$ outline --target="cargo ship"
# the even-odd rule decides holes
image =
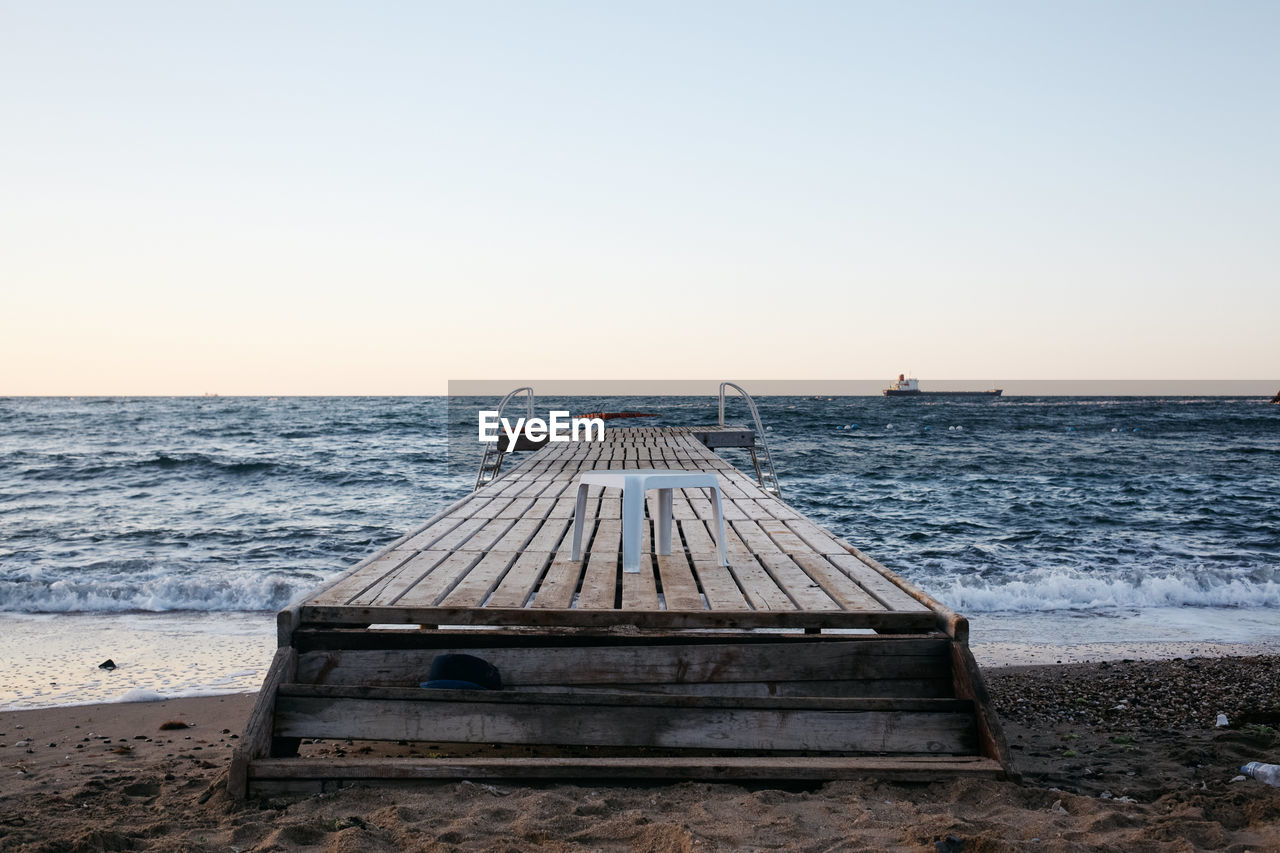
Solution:
[[[979,391],[921,391],[918,379],[905,377],[905,374],[900,374],[897,380],[883,391],[884,396],[891,397],[1000,397],[1003,389],[996,388]]]

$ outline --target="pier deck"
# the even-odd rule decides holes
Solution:
[[[695,437],[712,431],[687,428],[608,429],[605,442],[551,443],[495,483],[467,497],[336,583],[303,601],[298,615],[302,624],[385,623],[597,627],[624,624],[648,628],[866,628],[900,633],[934,628],[939,616],[904,582],[763,490]],[[705,489],[676,490],[673,503],[673,554],[652,556],[652,523],[646,520],[641,574],[621,573],[621,491],[593,487],[588,494],[583,561],[570,560],[576,479],[581,472],[603,468],[667,468],[716,472],[720,479],[726,524],[728,568],[718,565],[709,495]],[[649,517],[656,514],[656,493],[649,493]]]
[[[232,769],[231,791],[311,790],[333,784],[468,776],[562,778],[633,776],[672,778],[822,778],[872,774],[880,778],[917,778],[949,773],[1001,774],[1001,740],[967,644],[967,621],[785,504],[711,450],[717,446],[751,446],[751,431],[726,426],[606,429],[604,441],[548,443],[517,466],[278,615],[280,646]],[[671,555],[655,555],[647,517],[640,573],[621,572],[621,491],[593,488],[588,495],[583,560],[570,560],[576,477],[600,468],[668,468],[716,472],[722,488],[728,566],[718,565],[709,495],[702,489],[675,490]],[[555,747],[555,755],[349,758],[294,757],[303,738]],[[434,656],[446,652],[475,654],[498,666],[506,689],[492,692],[418,689]],[[656,493],[649,494],[648,518],[656,516]],[[582,754],[603,748],[620,754]]]

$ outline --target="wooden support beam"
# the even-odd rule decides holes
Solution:
[[[280,737],[471,742],[588,746],[775,751],[806,750],[847,753],[972,754],[976,745],[972,702],[952,699],[897,699],[763,698],[581,692],[468,691],[298,685],[283,685],[276,699],[275,734]]]
[[[878,781],[932,781],[945,777],[998,778],[1003,772],[999,764],[987,758],[958,756],[936,757],[894,756],[814,757],[802,756],[780,757],[733,756],[709,757],[643,757],[603,758],[347,758],[328,762],[261,760],[250,766],[250,780],[254,794],[295,793],[318,793],[352,783],[402,785],[415,782],[436,783],[443,779],[559,780],[564,781],[626,779],[659,781],[690,780],[737,782],[753,780],[794,781],[852,779],[866,778]]]
[[[309,625],[332,624],[409,624],[517,626],[569,626],[603,628],[621,626],[661,629],[689,628],[712,629],[801,628],[865,629],[901,633],[925,632],[937,625],[936,615],[927,609],[910,612],[833,610],[814,612],[796,610],[736,611],[631,611],[618,609],[539,608],[536,597],[532,608],[458,608],[410,605],[397,605],[373,607],[339,606],[302,606],[302,622]],[[556,568],[554,562],[547,579]]]
[[[361,685],[409,686],[424,681],[432,660],[437,654],[458,653],[481,657],[498,668],[506,685],[516,689],[536,685],[614,685],[665,683],[674,685],[743,682],[814,682],[830,680],[949,678],[951,673],[950,646],[946,638],[831,641],[809,638],[808,642],[774,643],[721,642],[704,644],[610,645],[598,642],[576,646],[542,645],[537,637],[506,641],[508,647],[472,646],[465,636],[454,635],[453,644],[438,648],[333,649],[302,652],[298,659],[297,680],[302,683]],[[872,696],[876,693],[862,691],[850,695]]]
[[[239,745],[233,752],[228,778],[228,792],[234,800],[243,799],[246,793],[248,767],[252,761],[269,756],[274,729],[275,705],[279,688],[296,677],[297,651],[288,646],[277,649],[242,734]]]
[[[981,755],[999,762],[1005,768],[1010,768],[1008,745],[998,718],[995,713],[980,670],[966,642],[954,641],[952,645],[953,678],[954,694],[958,697],[974,701],[978,741]]]

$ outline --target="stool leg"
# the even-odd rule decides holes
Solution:
[[[578,562],[581,558],[581,549],[586,500],[589,486],[585,484],[580,484],[577,491],[573,527],[572,552],[571,559]]]
[[[656,537],[656,553],[660,555],[669,555],[671,551],[672,519],[673,511],[673,494],[672,489],[660,489],[658,497],[658,513]]]
[[[629,484],[623,490],[622,511],[623,571],[630,573],[640,573],[641,534],[643,529],[644,505],[644,491],[638,484],[634,487]]]
[[[721,502],[720,491],[718,487],[712,487],[712,506],[715,525],[718,532],[716,539],[719,550],[719,565],[727,566],[725,543],[725,525]]]

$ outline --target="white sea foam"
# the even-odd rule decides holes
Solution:
[[[114,701],[122,703],[137,702],[150,702],[165,701],[165,697],[154,691],[143,688],[132,688],[120,696]]]
[[[1037,571],[1019,579],[1002,582],[953,577],[949,587],[938,594],[951,606],[962,612],[989,613],[993,612],[1100,611],[1123,608],[1174,607],[1232,607],[1247,608],[1280,606],[1280,582],[1273,580],[1256,581],[1244,578],[1220,578],[1167,575],[1148,575],[1139,579],[1090,577],[1072,572]]]
[[[166,611],[249,611],[278,610],[322,582],[319,576],[291,576],[275,573],[230,575],[202,578],[172,575],[91,577],[85,576],[67,577],[50,582],[31,576],[15,580],[0,580],[0,611],[37,613]]]

